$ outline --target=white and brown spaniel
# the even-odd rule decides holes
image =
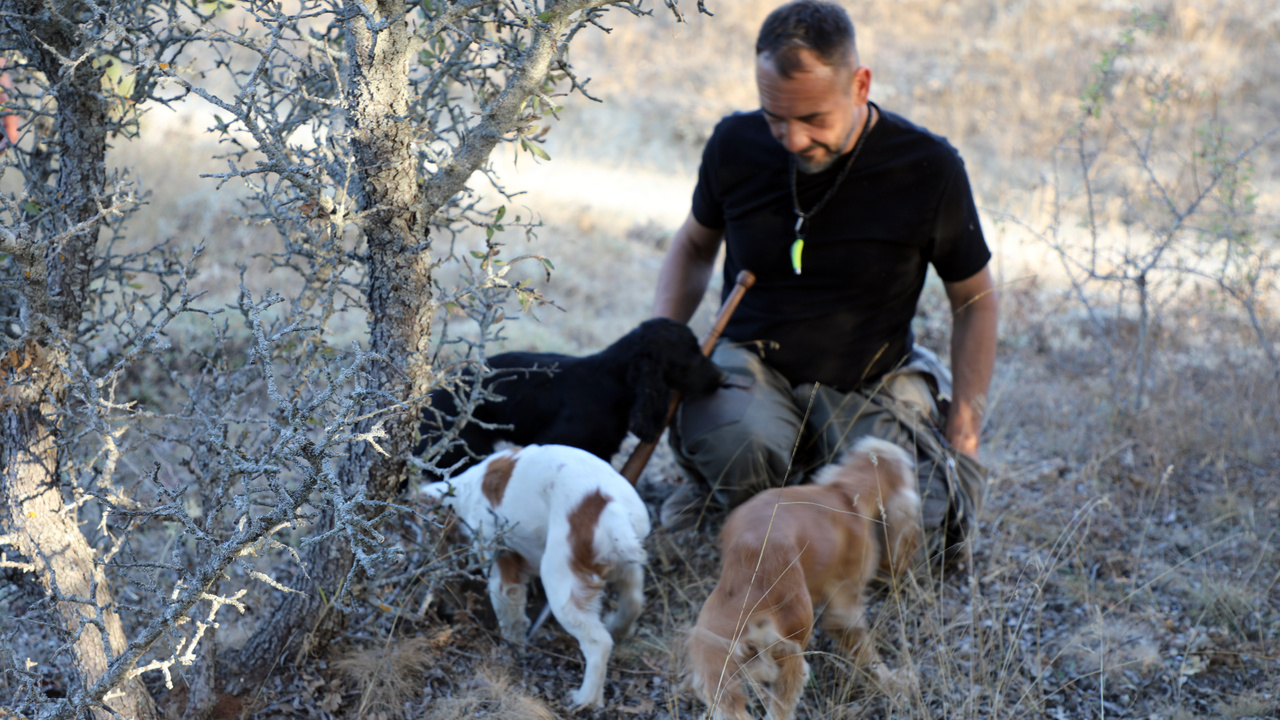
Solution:
[[[464,532],[482,548],[493,548],[495,538],[500,544],[489,571],[489,593],[504,639],[522,643],[531,623],[526,614],[526,583],[540,575],[551,612],[564,629],[577,638],[586,663],[583,685],[569,697],[575,707],[603,705],[606,667],[615,639],[625,635],[642,610],[645,554],[641,543],[651,530],[647,509],[634,488],[606,462],[587,451],[563,445],[530,446],[497,452],[452,480],[426,484],[421,490],[451,508],[462,522]],[[607,583],[617,592],[617,610],[601,618],[603,592]]]
[[[910,679],[887,669],[879,660],[864,614],[864,590],[879,568],[896,577],[908,568],[920,542],[920,503],[914,464],[907,452],[890,442],[864,437],[837,462],[819,471],[812,484],[771,489],[754,496],[731,513],[721,533],[722,573],[687,639],[687,684],[712,711],[712,718],[747,719],[745,683],[750,682],[762,690],[771,719],[792,719],[810,670],[803,655],[812,631],[815,607],[825,606],[819,621],[824,631],[836,637],[859,666],[871,668],[882,687],[900,687]]]

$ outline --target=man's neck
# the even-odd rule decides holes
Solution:
[[[862,132],[870,132],[875,125],[879,118],[879,111],[869,99],[864,105],[857,117],[848,139],[841,150],[840,155],[842,156],[850,152],[857,143]],[[865,115],[867,112],[871,113],[870,121],[868,122]]]

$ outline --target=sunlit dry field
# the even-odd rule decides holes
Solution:
[[[1276,551],[1280,493],[1279,305],[1274,273],[1264,274],[1253,320],[1212,282],[1170,269],[1152,275],[1149,319],[1141,326],[1133,285],[1086,277],[1072,258],[1092,229],[1108,248],[1140,248],[1169,223],[1142,189],[1149,173],[1194,186],[1207,121],[1225,124],[1237,149],[1260,139],[1249,166],[1254,246],[1273,266],[1280,257],[1280,137],[1268,135],[1280,116],[1280,5],[1247,0],[1141,2],[1142,28],[1131,4],[1111,2],[875,0],[846,4],[858,27],[861,61],[874,70],[872,100],[948,138],[965,159],[983,215],[1001,302],[1001,342],[981,453],[992,475],[973,560],[941,579],[922,572],[904,587],[881,592],[871,610],[885,658],[918,673],[919,687],[899,698],[880,695],[821,637],[811,648],[814,674],[800,710],[804,718],[1280,718],[1280,560]],[[508,315],[503,348],[593,353],[649,316],[659,267],[671,233],[687,214],[702,145],[721,115],[756,105],[752,71],[754,32],[774,3],[760,0],[707,0],[708,18],[686,0],[682,24],[658,7],[651,19],[610,12],[611,33],[584,32],[570,55],[597,102],[568,95],[545,145],[550,162],[505,146],[491,158],[508,194],[508,214],[540,222],[530,233],[511,227],[501,237],[511,255],[538,254],[554,261],[551,279],[529,273],[551,304]],[[401,613],[372,610],[351,624],[346,663],[299,662],[240,692],[243,717],[573,717],[562,701],[582,673],[576,643],[551,621],[530,647],[501,644],[480,583],[459,582],[446,589],[408,585],[391,589],[384,600]],[[236,297],[241,263],[254,293],[290,280],[268,275],[253,254],[275,241],[271,229],[238,221],[238,189],[198,177],[220,169],[208,110],[193,103],[148,114],[142,140],[116,146],[113,161],[131,167],[152,198],[129,232],[139,248],[163,241],[208,248],[195,283],[226,303]],[[614,649],[605,711],[579,717],[695,718],[702,706],[678,690],[678,639],[715,583],[717,520],[702,528],[650,536],[649,604],[636,635]],[[1098,179],[1087,207],[1071,135],[1092,77],[1127,31],[1135,40],[1114,66],[1136,77],[1174,76],[1173,108],[1160,123],[1147,168],[1117,143],[1096,143]],[[917,338],[945,354],[950,326],[941,287],[930,281],[918,319]],[[1102,118],[1132,127],[1148,106],[1150,85],[1136,80],[1111,88]],[[654,510],[676,472],[663,449],[648,468],[640,488]],[[693,324],[702,333],[715,310],[718,277]],[[484,241],[478,229],[458,240],[458,254]],[[220,640],[232,644],[247,630],[230,628]],[[361,324],[336,328],[359,342]]]

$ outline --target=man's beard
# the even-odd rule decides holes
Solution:
[[[806,152],[815,149],[821,149],[826,151],[826,155],[820,159],[807,159],[803,154],[797,153],[793,155],[796,161],[799,171],[806,174],[814,174],[822,172],[832,166],[841,156],[841,151],[825,144],[814,141],[809,147],[805,148]],[[848,132],[838,148],[845,148],[850,146],[854,135],[864,123],[855,117]],[[870,112],[869,106],[866,112]]]
[[[827,169],[832,166],[839,156],[824,145],[816,144],[810,147],[821,147],[827,150],[827,154],[821,159],[817,159],[811,160],[802,155],[798,154],[794,155],[799,171],[805,174],[817,174]]]

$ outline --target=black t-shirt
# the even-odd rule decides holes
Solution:
[[[772,136],[761,111],[729,115],[719,123],[705,148],[692,206],[694,218],[705,227],[726,231],[725,296],[741,268],[751,270],[758,280],[742,299],[723,336],[738,342],[759,341],[764,359],[795,384],[818,381],[843,390],[858,388],[896,366],[911,349],[913,338],[910,325],[930,262],[944,281],[960,281],[980,271],[990,259],[962,159],[945,140],[883,109],[850,172],[831,199],[807,223],[800,276],[793,271],[790,252],[797,218],[790,188],[790,154]],[[831,187],[847,162],[845,154],[819,174],[796,173],[801,208],[808,212]]]

